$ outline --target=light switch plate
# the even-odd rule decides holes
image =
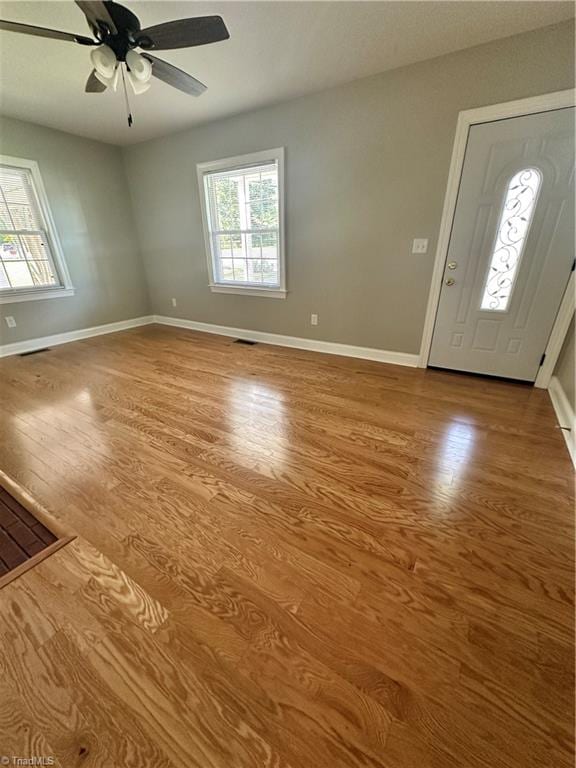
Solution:
[[[16,326],[16,322],[13,316],[5,316],[5,321],[8,327],[11,328],[15,328]]]
[[[428,238],[417,238],[413,240],[412,249],[412,254],[426,254],[428,249]]]

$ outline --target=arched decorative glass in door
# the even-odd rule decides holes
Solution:
[[[505,311],[508,307],[525,243],[532,220],[542,178],[540,171],[535,168],[525,168],[514,175],[508,185],[484,289],[481,305],[481,310],[496,311]]]

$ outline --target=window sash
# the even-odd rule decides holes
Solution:
[[[286,298],[285,236],[284,209],[284,148],[280,147],[196,164],[198,186],[210,288],[212,292]],[[219,248],[223,251],[220,259]],[[221,206],[217,210],[216,201]]]
[[[206,171],[203,174],[205,178],[237,178],[257,172],[265,172],[271,169],[278,169],[278,159],[272,159],[268,161],[235,165],[220,170]]]
[[[65,287],[63,283],[58,270],[55,264],[50,245],[48,234],[45,230],[10,230],[0,229],[0,236],[6,235],[19,240],[19,236],[34,236],[42,238],[46,258],[26,258],[26,256],[18,258],[4,258],[0,250],[0,264],[3,268],[10,283],[9,270],[6,270],[6,265],[25,263],[47,262],[54,278],[53,282],[41,284],[37,284],[33,282],[25,286],[5,286],[0,289],[0,294],[9,294],[13,292],[24,292],[48,290]],[[20,240],[18,244],[20,252],[25,251],[24,246]]]
[[[278,160],[274,159],[268,162],[236,166],[238,167],[203,173],[203,180],[210,248],[215,282],[219,284],[231,286],[235,285],[259,288],[281,288],[282,274],[280,232],[280,177]],[[244,223],[246,216],[246,207],[269,202],[275,203],[278,220],[278,226],[227,228],[219,228],[215,226],[218,220],[217,195],[213,180],[236,180],[243,186],[238,191],[238,204],[240,223]],[[249,274],[248,261],[260,262],[262,276],[264,262],[274,262],[276,279],[272,279],[258,281],[250,280],[229,279],[224,277],[223,261],[232,260],[246,263],[246,274]],[[245,200],[243,178],[255,174],[270,174],[274,172],[276,185],[272,195]],[[251,256],[246,246],[246,238],[253,235],[267,235],[275,235],[275,255],[271,257],[262,253],[262,246],[260,246],[260,256]],[[233,250],[228,257],[223,254],[219,237],[241,237],[241,255],[234,255]]]
[[[10,221],[14,226],[14,219],[12,214],[11,207],[22,206],[29,208],[30,215],[37,228],[0,228],[0,236],[14,238],[17,242],[19,251],[26,253],[25,245],[20,238],[27,237],[37,237],[41,238],[45,256],[43,259],[23,258],[12,259],[4,258],[0,249],[0,261],[9,283],[10,279],[5,265],[23,263],[48,262],[50,271],[54,278],[53,282],[42,284],[34,284],[31,273],[31,281],[28,285],[18,286],[5,286],[0,289],[0,295],[47,291],[64,287],[64,282],[55,260],[52,243],[43,214],[33,174],[30,168],[13,166],[1,162],[0,167],[0,201],[6,210]],[[9,174],[21,180],[23,195],[22,202],[10,202],[6,193],[5,187]]]
[[[260,234],[279,233],[279,226],[274,228],[252,229],[231,229],[211,230],[210,234],[214,236],[215,235],[225,235]]]
[[[267,229],[265,230],[237,230],[211,233],[211,249],[213,258],[214,276],[217,282],[226,285],[241,285],[253,287],[272,288],[281,288],[281,267],[279,247],[279,229]],[[274,262],[275,267],[274,271],[277,280],[251,280],[227,279],[224,275],[224,263],[227,261],[244,262],[246,266],[246,273],[250,272],[248,262],[260,262],[261,273],[265,262]],[[264,255],[262,251],[266,246],[258,246],[261,256],[251,256],[244,246],[245,238],[253,234],[260,235],[275,234],[275,256]],[[227,236],[231,234],[242,237],[241,255],[234,254],[233,247],[229,256],[225,254],[219,243],[220,236]]]

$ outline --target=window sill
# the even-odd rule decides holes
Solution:
[[[210,285],[210,290],[214,293],[231,294],[253,296],[281,299],[285,299],[287,294],[286,289],[276,288],[259,288],[248,286]]]
[[[0,291],[0,304],[18,303],[23,302],[68,297],[73,296],[76,290],[71,287],[58,287],[56,288],[34,290],[25,290],[2,293]]]

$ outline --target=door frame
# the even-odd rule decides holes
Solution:
[[[426,369],[428,365],[436,316],[440,300],[441,288],[448,251],[470,128],[474,125],[503,119],[576,106],[576,93],[572,90],[565,90],[498,104],[486,106],[459,112],[457,123],[438,239],[419,356],[418,366]],[[546,358],[538,373],[534,386],[544,388],[548,386],[575,308],[574,281],[574,273],[569,281],[545,351]]]

